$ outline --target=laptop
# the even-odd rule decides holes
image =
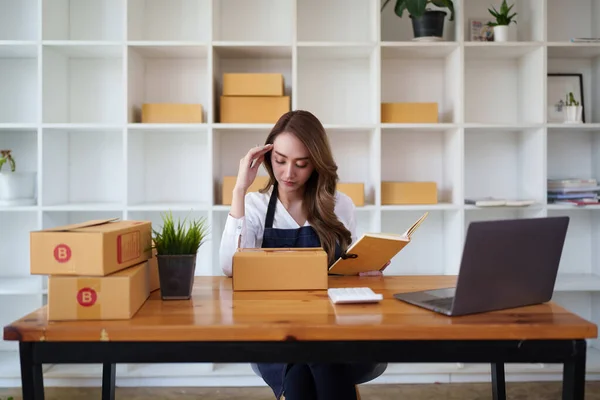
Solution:
[[[449,316],[458,316],[544,303],[552,298],[570,217],[564,216],[553,217],[484,221],[473,222],[469,225],[463,250],[461,263],[455,287],[393,294],[396,299]]]

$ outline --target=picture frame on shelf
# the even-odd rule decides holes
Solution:
[[[583,87],[583,75],[580,73],[547,73],[547,97],[548,123],[561,123],[565,122],[566,95],[572,92],[575,99],[577,99],[582,107],[582,122],[585,122],[585,109]]]
[[[469,35],[470,41],[477,42],[494,42],[494,31],[492,27],[488,26],[488,23],[493,21],[492,19],[485,17],[478,18],[469,18]]]

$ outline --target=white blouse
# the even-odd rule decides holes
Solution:
[[[239,218],[235,218],[228,214],[220,244],[220,263],[223,273],[228,276],[232,276],[232,258],[238,246],[238,239],[240,248],[260,248],[262,244],[266,215],[272,188],[266,193],[250,192],[245,195],[245,215]],[[357,240],[356,231],[355,206],[350,197],[338,191],[336,192],[334,213],[351,233],[353,243]],[[283,229],[300,228],[300,226],[293,218],[278,198],[274,215],[273,228]],[[308,220],[303,226],[310,226]]]

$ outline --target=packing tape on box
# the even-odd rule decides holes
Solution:
[[[102,298],[101,298],[103,291],[103,278],[83,278],[75,279],[73,285],[76,286],[76,293],[75,304],[77,319],[87,320],[102,319],[103,315]]]

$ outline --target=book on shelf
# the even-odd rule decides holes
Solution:
[[[532,205],[536,202],[531,199],[509,199],[493,197],[484,197],[480,198],[465,198],[465,205],[473,205],[479,207],[499,207],[503,206],[514,207],[522,207]]]
[[[554,204],[561,204],[582,206],[593,205],[597,205],[600,197],[600,187],[596,179],[590,178],[585,179],[573,178],[567,178],[563,179],[549,179],[547,182],[547,195],[548,201]]]
[[[600,38],[586,38],[582,37],[580,38],[572,38],[570,41],[574,43],[600,43]]]
[[[428,212],[425,212],[417,221],[402,234],[386,233],[365,233],[353,244],[346,251],[329,269],[329,274],[342,275],[356,275],[363,272],[379,270],[405,247],[410,243],[413,234],[428,216]]]

